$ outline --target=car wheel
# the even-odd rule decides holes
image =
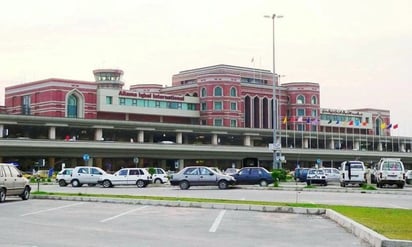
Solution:
[[[190,185],[188,181],[184,180],[185,181],[182,181],[179,183],[180,189],[184,190],[189,189]]]
[[[79,181],[80,180],[74,179],[76,180],[71,181],[72,186],[75,187],[80,187],[81,185]]]
[[[28,200],[30,196],[30,191],[29,187],[25,187],[25,188],[22,194],[21,195],[22,200]]]
[[[108,180],[104,180],[102,185],[103,185],[104,188],[108,188],[112,186],[111,182]]]
[[[2,188],[0,188],[0,203],[5,201],[6,197],[6,191]]]
[[[218,182],[218,188],[221,189],[227,189],[228,187],[228,182],[226,180],[222,180]]]
[[[142,188],[145,187],[145,182],[142,180],[138,180],[136,183],[136,184],[138,188]]]
[[[324,186],[327,186],[329,184],[326,182],[325,181]]]
[[[259,183],[260,186],[263,187],[267,187],[268,186],[268,182],[265,180],[261,180]]]
[[[66,184],[65,180],[61,179],[61,181],[60,179],[58,183],[60,187],[64,187],[67,186],[67,182]]]
[[[156,178],[154,181],[155,184],[159,184],[157,183],[161,184],[162,182],[163,181],[159,178]]]

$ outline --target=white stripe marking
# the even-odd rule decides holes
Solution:
[[[85,203],[83,202],[80,203],[72,204],[59,207],[47,209],[29,213],[21,215],[21,216],[25,216],[37,214],[50,211],[58,210],[64,208],[80,205]]]
[[[125,212],[111,217],[104,219],[100,221],[101,223],[109,221],[125,215],[135,211],[143,209],[149,206],[141,206],[143,207],[136,208]]]
[[[402,209],[409,209],[405,207],[404,207],[394,204],[389,204],[390,206],[395,208]]]
[[[213,224],[209,230],[209,232],[216,232],[216,231],[220,224],[226,211],[227,210],[222,210],[216,218]]]

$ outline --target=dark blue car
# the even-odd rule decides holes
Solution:
[[[294,177],[295,181],[304,182],[308,181],[307,180],[307,175],[309,168],[296,168],[294,173]]]
[[[261,186],[268,186],[268,184],[270,184],[274,182],[274,180],[271,175],[271,173],[264,168],[262,167],[245,167],[241,169],[235,174],[230,175],[233,176],[236,180],[236,184],[243,185],[249,185],[258,184]]]

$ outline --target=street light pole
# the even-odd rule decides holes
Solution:
[[[281,141],[280,137],[277,132],[278,128],[278,103],[279,103],[276,96],[276,85],[278,77],[276,73],[275,66],[275,19],[277,18],[281,18],[284,16],[274,14],[270,15],[272,16],[268,15],[263,16],[266,18],[271,18],[272,20],[272,30],[273,60],[273,73],[272,77],[273,85],[273,90],[272,94],[273,100],[273,113],[272,111],[273,117],[273,169],[277,168],[277,169],[281,168],[280,155],[281,157]]]

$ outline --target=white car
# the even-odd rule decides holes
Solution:
[[[98,182],[99,177],[103,175],[108,174],[105,171],[98,167],[84,166],[78,166],[73,169],[70,182],[71,183],[73,187],[79,187],[83,185],[83,184],[87,184],[90,186],[95,186]]]
[[[330,182],[339,182],[340,180],[340,171],[336,168],[322,168],[327,178],[327,181]]]
[[[396,184],[399,188],[403,188],[405,184],[405,171],[404,166],[402,162],[399,158],[382,158],[377,165],[375,169],[374,173],[375,179],[376,177],[377,187],[381,188],[386,185],[392,185]]]
[[[72,176],[71,175],[73,171],[73,168],[63,168],[56,176],[56,182],[60,185],[58,186],[62,187],[66,186],[71,183]]]
[[[407,184],[412,184],[412,170],[408,170],[405,175],[405,179]]]
[[[97,183],[101,185],[106,188],[113,187],[116,185],[135,185],[139,188],[145,187],[152,182],[152,177],[146,169],[142,168],[124,168],[112,174],[105,174],[99,177]]]
[[[152,176],[153,183],[161,183],[163,184],[169,182],[168,174],[163,170],[165,169],[159,168],[154,168]],[[150,168],[146,169],[149,170],[149,169]]]
[[[22,174],[20,170],[16,168],[13,164],[6,164],[0,163],[0,203],[5,201],[7,196],[18,196],[24,200],[28,200],[30,196],[31,186],[30,188],[29,182]]]
[[[340,171],[341,171],[340,183],[341,187],[344,187],[349,184],[353,184],[351,185],[357,184],[361,187],[365,182],[366,184],[366,169],[364,163],[361,161],[345,161],[341,163],[341,167]]]

